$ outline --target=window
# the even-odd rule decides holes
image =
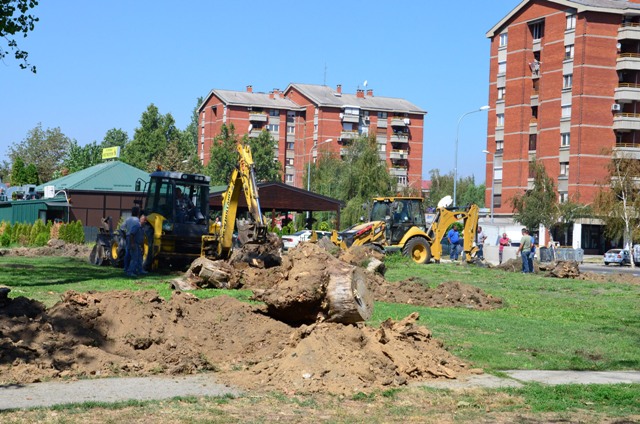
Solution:
[[[576,16],[575,14],[571,14],[566,16],[566,30],[571,30],[575,29],[576,23]]]
[[[496,194],[494,195],[493,196],[493,200],[494,208],[498,208],[501,207],[501,194]]]
[[[537,134],[530,134],[529,137],[529,151],[535,151],[537,146]]]
[[[502,140],[498,141],[496,141],[496,153],[501,152],[502,152],[503,148],[504,141]]]
[[[293,150],[294,148],[294,143],[292,142],[287,142],[286,145],[286,149],[289,150]]]
[[[533,120],[537,120],[538,116],[538,106],[531,106],[531,119]]]
[[[534,179],[535,177],[535,163],[534,161],[530,161],[528,164],[528,178],[530,179]]]
[[[569,162],[560,162],[560,176],[563,176],[568,177],[569,173]]]
[[[407,177],[405,176],[397,176],[397,184],[402,186],[406,186],[407,184]]]
[[[274,133],[278,133],[279,131],[279,124],[268,124],[267,126],[267,130],[270,132]]]
[[[544,21],[538,21],[538,22],[530,24],[529,27],[533,40],[538,40],[544,37]]]
[[[295,134],[295,127],[293,126],[287,126],[287,134]]]
[[[503,33],[499,35],[499,47],[503,47],[507,46],[508,36],[508,34],[507,33]]]
[[[378,119],[385,119],[385,121],[388,117],[388,116],[387,112],[379,112],[377,113]]]
[[[502,167],[497,167],[495,168],[494,169],[494,180],[502,180]]]
[[[562,133],[561,136],[561,147],[566,147],[570,145],[570,133]]]
[[[498,91],[498,95],[497,99],[500,100],[504,100],[506,91],[506,89],[505,87],[501,87],[497,89]]]
[[[569,45],[565,46],[565,60],[573,59],[574,55],[574,45]]]
[[[568,74],[563,76],[563,89],[570,89],[572,86],[572,74]]]
[[[559,192],[559,199],[558,197],[559,203],[566,203],[569,199],[568,192]]]
[[[294,164],[294,159],[292,158],[286,158],[285,162],[286,164],[286,166],[293,166]]]
[[[506,73],[506,69],[507,65],[506,61],[502,61],[498,62],[498,74],[501,75]]]
[[[344,114],[347,115],[353,115],[358,116],[360,115],[360,111],[358,108],[346,107],[344,109]]]
[[[497,114],[497,119],[496,126],[501,127],[505,126],[504,125],[504,114]]]
[[[272,117],[279,117],[280,113],[281,112],[277,109],[270,109],[269,111],[269,115]]]
[[[563,105],[561,108],[562,112],[561,113],[561,118],[570,118],[571,116],[571,105]]]
[[[201,126],[204,127],[205,125],[205,111],[202,112]]]
[[[294,179],[294,178],[293,174],[286,174],[285,177],[285,182],[288,183],[293,183]]]

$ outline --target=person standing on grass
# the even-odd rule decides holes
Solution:
[[[528,263],[530,272],[533,273],[534,271],[533,261],[535,257],[536,246],[535,243],[535,237],[532,235],[530,235],[531,241],[531,251],[530,251]]]
[[[505,246],[510,246],[511,242],[506,233],[503,233],[502,237],[500,238],[498,242],[499,246],[499,264],[501,264],[503,260],[503,251]]]
[[[447,238],[450,244],[450,259],[453,261],[458,259],[458,245],[460,240],[459,235],[457,224],[453,224],[452,228],[448,231]]]
[[[127,273],[130,266],[131,260],[131,255],[129,243],[129,235],[135,225],[139,225],[139,221],[140,209],[137,205],[131,208],[131,216],[129,216],[121,226],[120,228],[124,233],[125,250],[124,261],[124,272]]]
[[[522,233],[522,237],[520,241],[520,245],[518,249],[517,253],[521,255],[522,265],[522,273],[530,273],[529,264],[529,257],[531,250],[531,238],[527,229],[523,228],[521,231]]]
[[[478,226],[477,231],[477,239],[476,243],[478,248],[477,257],[481,259],[484,259],[483,252],[483,246],[487,237],[485,233],[483,231],[481,226]]]
[[[131,257],[129,267],[126,271],[126,274],[131,277],[134,277],[141,274],[146,274],[147,272],[142,269],[142,263],[144,236],[144,229],[143,227],[146,222],[146,217],[142,214],[138,221],[139,222],[133,225],[130,235],[128,236],[129,240]]]

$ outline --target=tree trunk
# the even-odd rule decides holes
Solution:
[[[367,288],[366,281],[366,277],[362,270],[346,264],[343,266],[333,270],[330,274],[325,301],[323,303],[323,309],[327,310],[327,321],[350,324],[368,320],[371,316],[373,311],[373,297]]]

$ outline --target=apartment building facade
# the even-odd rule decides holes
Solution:
[[[531,163],[540,161],[555,180],[561,202],[571,199],[587,204],[592,202],[601,182],[605,179],[612,151],[620,151],[640,157],[640,0],[524,0],[487,33],[491,43],[489,105],[487,148],[487,181],[486,204],[492,204],[496,216],[512,215],[511,198],[532,186]],[[603,236],[598,224],[585,222],[574,227],[573,246],[587,249],[602,244]]]
[[[200,135],[198,154],[203,164],[208,164],[211,147],[223,124],[233,123],[239,136],[257,137],[263,130],[269,131],[276,142],[276,159],[282,164],[283,178],[285,183],[301,188],[310,162],[314,162],[320,153],[342,155],[352,141],[362,135],[375,134],[381,161],[385,161],[390,173],[398,180],[398,188],[413,187],[419,191],[422,177],[423,125],[426,112],[404,99],[374,96],[373,90],[357,90],[355,94],[343,93],[340,84],[335,89],[327,86],[307,84],[291,84],[283,91],[276,89],[268,93],[255,93],[250,85],[245,92],[213,89],[199,107],[199,121]]]

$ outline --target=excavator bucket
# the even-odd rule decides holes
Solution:
[[[264,244],[267,240],[267,227],[263,224],[252,221],[242,219],[238,219],[236,222],[236,227],[238,230],[238,242],[242,245],[249,243],[258,244]]]

